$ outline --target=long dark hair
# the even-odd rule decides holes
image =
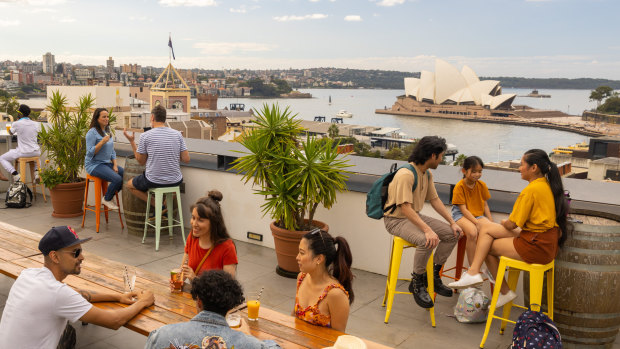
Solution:
[[[349,295],[349,299],[350,305],[354,300],[354,293],[352,289],[352,283],[353,275],[351,270],[352,256],[349,245],[345,238],[341,236],[334,238],[328,233],[319,229],[316,229],[307,233],[302,237],[308,241],[309,249],[314,256],[325,255],[325,266],[330,274],[345,288]],[[337,250],[335,245],[338,245]]]
[[[210,234],[211,242],[215,245],[219,244],[231,238],[230,237],[225,225],[221,210],[220,202],[223,198],[222,193],[217,190],[212,190],[208,192],[207,196],[199,198],[190,208],[190,214],[195,208],[199,216],[210,220]]]
[[[412,162],[418,165],[423,164],[434,155],[438,155],[446,151],[447,147],[446,140],[443,138],[436,136],[426,136],[418,141],[416,145],[408,159],[408,162]]]
[[[95,128],[99,134],[103,137],[105,136],[104,131],[105,130],[102,130],[98,121],[98,120],[102,111],[108,112],[109,111],[105,108],[96,108],[93,114],[92,120],[91,118],[90,128]]]
[[[483,167],[484,169],[484,164],[481,158],[477,156],[468,156],[463,162],[462,168],[466,171],[473,168],[478,165],[480,165],[482,169]],[[465,178],[465,174],[463,174],[463,178]]]
[[[567,220],[568,208],[568,204],[565,197],[563,185],[560,173],[555,163],[551,162],[546,152],[540,149],[532,149],[525,152],[524,157],[524,161],[530,166],[537,165],[541,172],[546,178],[550,186],[554,198],[556,215],[556,221],[561,231],[558,243],[561,248],[568,236],[572,231],[573,226]]]

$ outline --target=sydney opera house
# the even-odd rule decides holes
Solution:
[[[435,72],[425,71],[421,72],[420,78],[404,78],[405,95],[399,96],[391,111],[405,114],[425,116],[443,116],[447,114],[467,116],[511,116],[512,104],[516,94],[502,94],[499,80],[480,80],[474,71],[469,66],[464,66],[460,72],[453,66],[443,60],[437,59],[435,63]]]

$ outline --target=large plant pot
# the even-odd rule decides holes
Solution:
[[[83,215],[83,203],[85,192],[85,181],[75,183],[62,183],[57,185],[52,189],[50,189],[50,193],[53,209],[52,217],[64,218],[75,217]]]
[[[273,236],[278,264],[276,271],[279,275],[290,278],[296,278],[300,270],[296,258],[299,248],[299,244],[302,238],[308,231],[291,231],[276,226],[275,222],[271,222],[270,227]],[[329,227],[326,223],[315,220],[313,220],[313,224],[319,227],[323,230],[328,231]]]

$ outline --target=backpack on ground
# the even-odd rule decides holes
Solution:
[[[528,349],[532,348],[541,349],[561,349],[563,348],[559,331],[551,319],[542,312],[527,310],[521,314],[517,321],[513,334],[512,344],[510,348],[515,349]]]
[[[457,320],[458,321],[464,323],[479,323],[486,322],[489,310],[489,299],[483,291],[477,288],[470,287],[460,292],[458,300],[454,310],[454,314]]]
[[[379,219],[383,218],[385,212],[390,211],[391,214],[396,209],[396,205],[391,205],[388,207],[384,207],[387,201],[388,195],[388,188],[398,170],[406,168],[414,173],[414,183],[411,191],[415,191],[418,181],[417,173],[411,164],[407,164],[397,169],[397,165],[395,162],[391,167],[389,172],[383,175],[374,182],[367,194],[366,205],[366,213],[368,217],[375,219]],[[427,176],[428,178],[428,171]]]
[[[33,195],[32,191],[28,188],[26,184],[20,181],[14,181],[9,187],[6,194],[5,204],[7,208],[21,208],[30,207],[32,204]],[[27,201],[29,195],[30,202]]]

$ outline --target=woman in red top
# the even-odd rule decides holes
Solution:
[[[235,277],[238,262],[235,245],[227,231],[222,215],[220,203],[223,197],[222,193],[216,190],[211,190],[208,195],[197,200],[195,204],[191,206],[192,217],[191,222],[192,229],[187,239],[183,261],[183,274],[190,282],[198,275],[205,270],[218,269],[224,270]]]

